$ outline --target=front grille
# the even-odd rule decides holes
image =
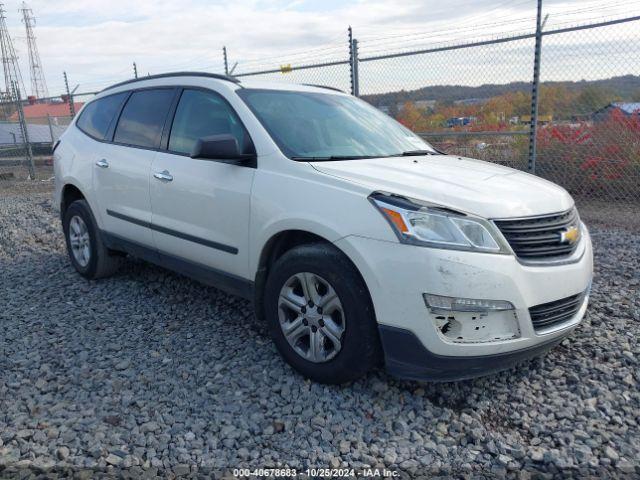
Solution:
[[[530,317],[535,331],[545,330],[569,320],[575,316],[581,305],[585,295],[581,293],[563,299],[539,305],[529,308]]]
[[[572,226],[579,227],[578,211],[574,208],[564,213],[510,220],[496,220],[495,224],[500,230],[517,256],[525,260],[550,260],[571,255],[579,242],[569,243],[562,241],[562,233]]]

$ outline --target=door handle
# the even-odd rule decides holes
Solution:
[[[163,172],[155,172],[153,175],[156,179],[167,182],[169,182],[173,180],[173,176],[166,170],[161,171]]]
[[[109,166],[109,164],[106,159],[102,159],[98,161],[97,160],[96,164],[98,167],[103,168],[108,168]]]

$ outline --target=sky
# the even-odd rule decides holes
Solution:
[[[72,89],[78,84],[78,91],[93,91],[132,77],[134,61],[141,75],[180,70],[196,70],[222,72],[222,45],[227,46],[230,66],[238,62],[236,73],[278,67],[284,64],[296,65],[347,57],[347,29],[350,24],[360,43],[361,56],[515,33],[532,30],[535,26],[536,0],[365,0],[349,1],[327,0],[172,0],[27,0],[37,19],[34,31],[50,95],[63,93],[63,71],[67,72]],[[640,14],[640,0],[608,0],[590,1],[544,0],[544,14],[550,14],[545,28]],[[21,1],[4,0],[5,17],[20,61],[25,87],[30,90],[27,47],[24,27],[20,20]],[[372,66],[370,71],[389,75],[388,71]],[[344,72],[336,71],[335,75],[343,76]]]

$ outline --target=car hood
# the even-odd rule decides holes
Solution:
[[[489,218],[504,218],[537,215],[560,212],[571,208],[574,203],[570,195],[560,186],[535,176],[517,170],[483,161],[446,155],[430,155],[417,157],[396,157],[341,161],[311,162],[312,166],[321,173],[338,177],[363,186],[373,191],[383,191],[429,202]]]

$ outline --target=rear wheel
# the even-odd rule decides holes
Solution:
[[[278,349],[287,362],[306,377],[324,383],[342,383],[356,379],[364,374],[376,365],[380,357],[380,347],[376,321],[367,289],[357,270],[345,255],[332,246],[323,244],[313,244],[297,247],[285,253],[271,268],[265,290],[265,314],[271,334]]]
[[[76,200],[66,209],[63,219],[63,229],[65,236],[68,253],[73,266],[84,278],[95,279],[105,277],[114,273],[120,265],[121,257],[105,247],[98,228],[89,206],[86,200]]]

